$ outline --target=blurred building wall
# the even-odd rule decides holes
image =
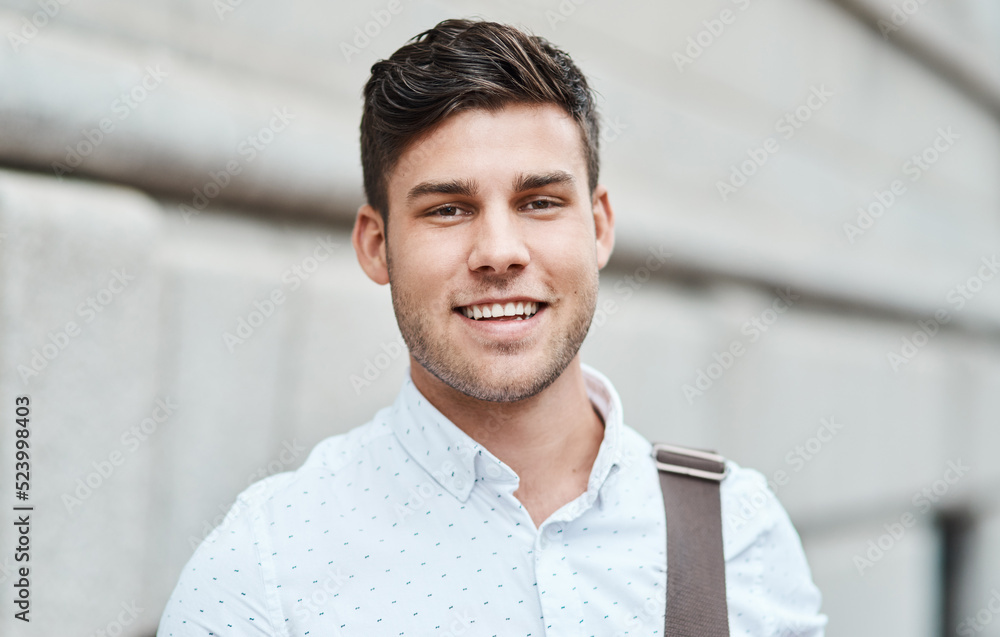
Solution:
[[[621,2],[585,1],[291,3],[76,0],[3,0],[0,14],[0,385],[4,417],[0,470],[13,476],[13,397],[32,397],[33,631],[0,614],[0,634],[90,634],[122,624],[126,635],[151,635],[185,560],[249,482],[299,466],[315,442],[363,423],[395,396],[406,364],[387,290],[371,283],[356,264],[348,232],[362,193],[357,140],[361,89],[371,64],[444,17],[478,15],[527,27],[571,52],[602,95],[603,174],[618,216],[618,241],[583,357],[617,383],[629,423],[649,438],[710,447],[765,473],[799,529],[830,620],[828,636],[1000,634],[989,600],[1000,588],[1000,276],[1000,245],[1000,8],[989,0]],[[11,587],[14,564],[6,547],[0,557],[0,578]],[[16,536],[0,524],[0,546],[12,547]]]

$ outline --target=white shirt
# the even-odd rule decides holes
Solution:
[[[427,401],[407,377],[394,404],[379,411],[371,422],[320,442],[300,469],[261,480],[241,494],[224,522],[207,537],[185,567],[161,619],[158,636],[228,635],[333,636],[433,635],[566,636],[662,635],[664,623],[666,572],[665,512],[650,442],[624,423],[619,396],[604,376],[584,364],[588,396],[605,420],[605,432],[584,493],[555,512],[538,529],[514,494],[520,481],[512,469],[458,428]],[[760,473],[732,463],[720,489],[730,635],[822,636],[826,620],[797,534]]]

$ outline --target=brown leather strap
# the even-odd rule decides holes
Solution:
[[[720,483],[727,471],[724,458],[713,453],[657,443],[652,452],[657,463],[666,514],[667,538],[667,575],[665,637],[728,637],[729,633],[721,523]]]

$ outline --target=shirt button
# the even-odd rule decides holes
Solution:
[[[554,522],[545,526],[541,533],[540,541],[540,545],[544,550],[554,543],[560,542],[561,534],[563,528],[563,524],[559,522]]]

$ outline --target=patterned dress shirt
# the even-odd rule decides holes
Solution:
[[[564,636],[663,635],[667,562],[665,513],[650,442],[624,423],[619,396],[607,378],[584,364],[588,397],[605,422],[605,432],[584,493],[558,509],[538,529],[516,496],[519,475],[432,407],[407,377],[394,404],[377,412],[370,422],[320,442],[300,469],[261,480],[239,496],[224,522],[205,539],[185,567],[160,621],[159,637],[219,635],[266,636]],[[822,637],[826,621],[797,533],[760,473],[732,464],[720,487],[730,635]]]

